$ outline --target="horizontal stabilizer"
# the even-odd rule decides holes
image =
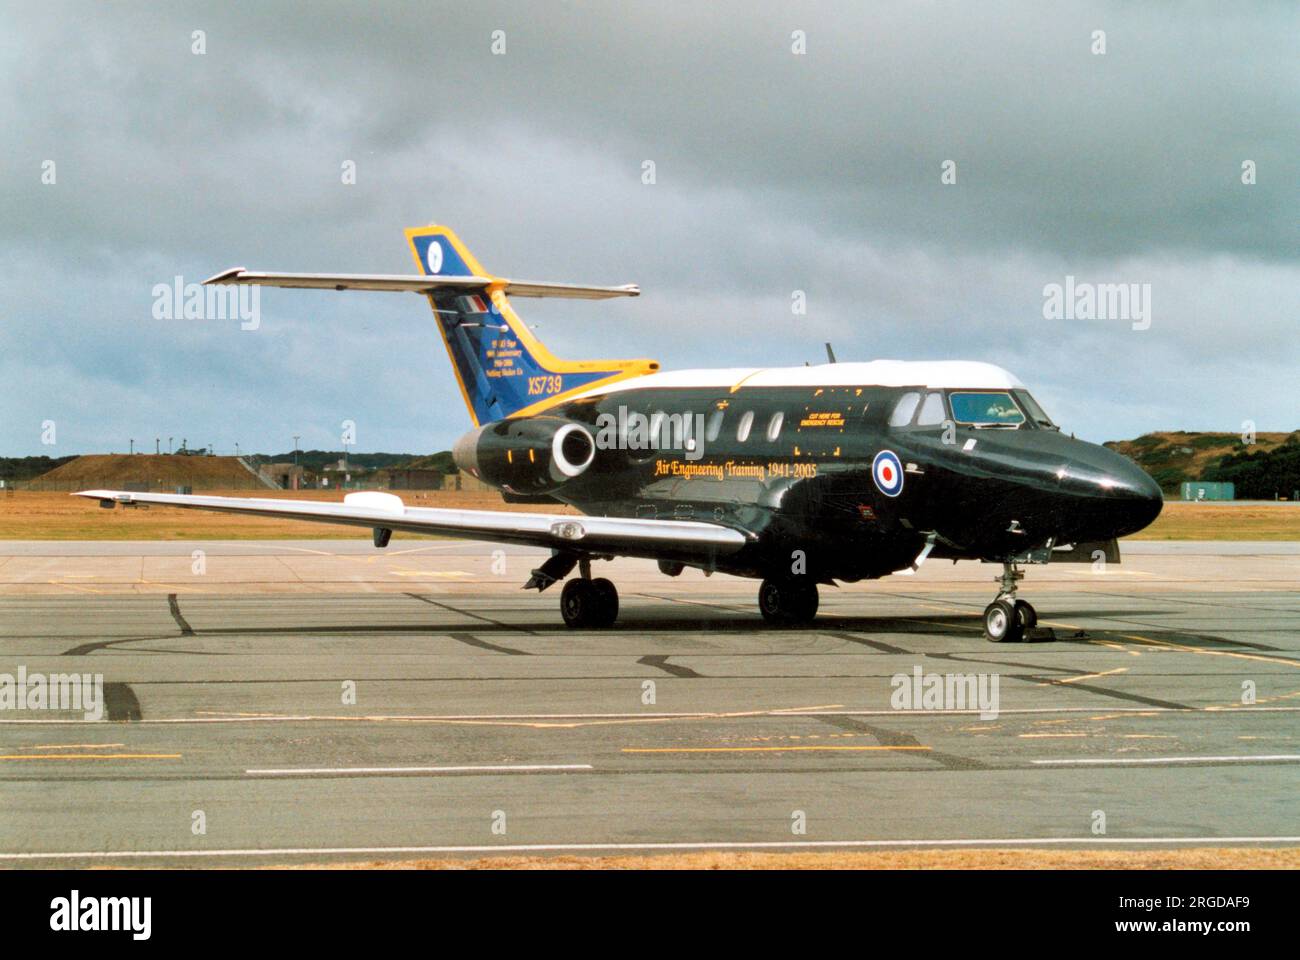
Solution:
[[[593,286],[550,282],[522,281],[475,275],[407,275],[284,273],[253,271],[238,267],[226,270],[206,280],[204,284],[240,284],[302,289],[354,290],[386,292],[411,292],[429,294],[439,290],[456,289],[472,292],[486,292],[492,287],[513,296],[539,298],[604,299],[622,296],[640,296],[639,286],[632,284],[617,286]]]

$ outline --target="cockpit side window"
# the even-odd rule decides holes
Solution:
[[[1026,390],[1017,390],[1012,393],[1031,420],[1039,427],[1050,429],[1059,429],[1041,407]]]
[[[942,424],[945,418],[945,411],[942,393],[936,391],[927,393],[919,414],[917,421],[918,426],[936,426]]]
[[[909,425],[921,398],[921,394],[917,392],[909,392],[902,395],[896,404],[889,418],[889,426],[898,427]]]
[[[949,396],[955,422],[980,426],[1020,427],[1027,420],[1010,393],[1003,391],[953,391]]]

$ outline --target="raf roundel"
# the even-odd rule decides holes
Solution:
[[[429,243],[427,248],[426,259],[430,274],[435,274],[439,273],[442,267],[444,256],[442,247],[438,240],[435,239]]]
[[[873,466],[873,479],[878,489],[886,496],[895,497],[901,493],[903,486],[903,471],[899,459],[892,451],[884,450],[878,453],[874,459]]]

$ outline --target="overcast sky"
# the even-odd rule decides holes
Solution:
[[[1065,428],[1097,442],[1159,429],[1293,430],[1300,416],[1300,4],[813,3],[586,2],[305,4],[33,4],[0,4],[0,210],[0,456],[153,449],[154,437],[247,452],[339,447],[342,420],[356,421],[356,451],[443,450],[470,425],[426,303],[416,295],[263,290],[260,328],[241,331],[238,320],[155,320],[155,284],[201,280],[223,268],[408,273],[414,268],[401,229],[433,221],[450,224],[491,272],[528,279],[642,284],[637,301],[516,303],[558,356],[652,356],[670,368],[817,363],[830,339],[840,359],[981,359],[1012,369]],[[1044,287],[1076,282],[1150,284],[1150,322],[1044,318]],[[791,313],[792,291],[806,291],[807,314]],[[955,162],[956,183],[942,183],[945,161]],[[504,31],[505,54],[492,53],[495,30]],[[355,162],[356,183],[343,183],[344,162]]]

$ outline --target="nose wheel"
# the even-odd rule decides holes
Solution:
[[[1036,627],[1038,622],[1036,610],[1027,601],[1016,599],[1017,582],[1024,577],[1024,572],[1016,568],[1014,564],[1004,564],[1004,572],[999,579],[1000,591],[996,599],[984,609],[984,631],[986,639],[992,642],[1017,642],[1023,639],[1025,632]]]

